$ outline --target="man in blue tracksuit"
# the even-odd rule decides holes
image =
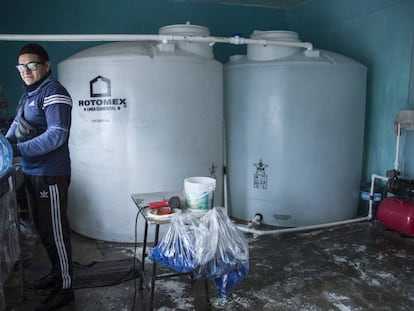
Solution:
[[[14,157],[20,157],[29,204],[32,212],[33,221],[50,260],[52,268],[50,274],[37,280],[32,286],[37,290],[51,290],[48,296],[35,310],[55,310],[74,301],[74,292],[72,288],[73,271],[71,253],[70,230],[67,217],[67,199],[71,173],[70,158],[68,144],[71,122],[72,101],[68,92],[51,74],[51,66],[48,54],[42,46],[30,43],[23,46],[19,52],[17,68],[25,85],[25,92],[21,99],[16,116],[6,135],[12,145]]]

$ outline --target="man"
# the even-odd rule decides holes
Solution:
[[[35,227],[45,248],[52,266],[51,273],[35,282],[32,287],[37,290],[49,290],[49,296],[35,310],[55,310],[74,301],[74,292],[72,288],[72,278],[73,274],[70,233],[67,217],[67,198],[70,181],[71,171],[68,143],[71,121],[72,100],[68,92],[51,74],[51,66],[48,54],[42,46],[31,43],[23,46],[19,52],[17,68],[25,85],[25,92],[22,97],[14,120],[7,133],[6,137],[12,145],[15,158],[19,156],[24,176],[24,181]]]

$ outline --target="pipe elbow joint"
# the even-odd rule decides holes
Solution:
[[[230,38],[230,43],[233,44],[237,45],[242,44],[243,44],[244,40],[244,39],[239,36],[235,36]]]

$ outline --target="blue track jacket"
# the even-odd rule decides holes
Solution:
[[[34,126],[43,129],[47,129],[42,134],[30,140],[23,142],[18,142],[17,146],[21,154],[21,159],[22,169],[25,174],[40,176],[70,175],[71,171],[69,150],[68,144],[71,121],[72,100],[68,92],[56,79],[49,75],[36,89],[23,95],[24,104],[18,109],[24,109],[24,116],[26,120]],[[20,111],[18,111],[15,118],[6,135],[11,141],[16,141],[15,132]]]

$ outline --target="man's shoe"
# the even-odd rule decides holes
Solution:
[[[32,288],[36,290],[50,290],[55,288],[57,284],[53,273],[51,271],[50,273],[44,276],[37,280],[32,284]]]
[[[68,289],[60,289],[60,288],[55,290],[39,305],[35,307],[35,311],[43,311],[56,310],[61,307],[71,304],[75,299],[74,292],[72,288]]]

